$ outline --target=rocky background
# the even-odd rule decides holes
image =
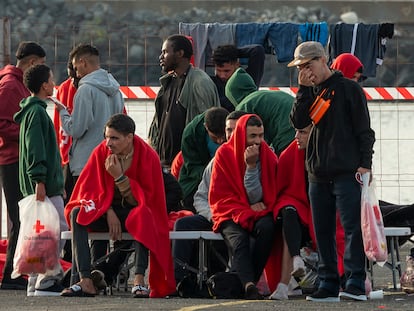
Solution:
[[[68,54],[72,47],[81,42],[90,42],[97,46],[101,54],[102,67],[112,72],[121,85],[148,85],[157,86],[160,73],[158,61],[162,40],[169,35],[178,32],[178,22],[213,22],[227,23],[250,22],[292,22],[297,23],[326,21],[329,25],[341,21],[352,23],[356,22],[375,23],[390,22],[395,23],[395,36],[388,40],[386,58],[383,66],[378,67],[376,78],[370,78],[364,82],[364,86],[414,86],[414,49],[412,13],[412,1],[393,2],[388,11],[386,7],[379,7],[378,13],[374,13],[379,1],[368,1],[355,7],[335,4],[335,1],[322,2],[310,1],[154,1],[109,1],[29,0],[2,0],[0,6],[0,17],[8,17],[11,22],[11,52],[13,56],[19,42],[23,40],[33,40],[39,42],[47,51],[47,63],[53,68],[58,84],[66,78],[66,66]],[[296,70],[289,70],[286,65],[277,63],[273,55],[267,55],[265,74],[262,82],[262,86],[296,86]]]

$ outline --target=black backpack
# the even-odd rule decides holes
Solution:
[[[233,272],[217,272],[209,278],[206,282],[209,293],[212,298],[223,299],[239,299],[244,297],[244,291],[243,286],[237,274]]]

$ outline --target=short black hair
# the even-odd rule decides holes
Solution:
[[[184,53],[183,57],[189,59],[192,57],[193,53],[193,47],[191,42],[186,36],[182,35],[174,34],[176,35],[172,35],[167,38],[167,41],[170,41],[174,52],[176,52],[182,49]]]
[[[80,44],[75,47],[72,50],[69,55],[69,58],[71,62],[74,58],[75,59],[77,60],[83,56],[88,56],[90,55],[99,57],[99,53],[98,49],[94,46],[90,44]]]
[[[69,71],[69,77],[73,79],[73,85],[74,85],[76,89],[80,86],[79,85],[80,78],[78,78],[75,70],[70,57],[69,57],[67,65],[67,67]]]
[[[244,115],[248,114],[248,112],[240,110],[236,110],[238,111],[233,111],[229,113],[226,119],[226,121],[229,120],[237,120]]]
[[[30,41],[24,41],[20,43],[16,52],[16,56],[17,60],[20,60],[28,56],[33,56],[31,55],[37,56],[41,58],[46,56],[45,50],[38,44],[36,42]]]
[[[221,66],[225,64],[226,63],[234,63],[238,61],[238,50],[236,46],[234,45],[221,45],[223,46],[218,46],[213,52],[213,54],[212,59],[215,65]]]
[[[204,117],[204,122],[207,129],[215,135],[220,136],[224,136],[225,134],[225,126],[226,118],[229,113],[225,108],[219,107],[212,107],[207,110]]]
[[[111,128],[122,134],[126,136],[127,135],[131,133],[134,134],[135,132],[135,127],[136,129],[135,123],[133,119],[127,115],[120,113],[111,116],[105,125],[105,127],[104,132],[106,128]]]
[[[263,122],[262,121],[258,116],[254,115],[252,115],[247,121],[246,126],[254,126],[259,127],[263,126]]]
[[[37,94],[40,90],[43,83],[47,83],[49,79],[51,70],[47,65],[43,64],[39,64],[31,67],[26,70],[24,74],[24,78],[23,80],[24,84],[33,94]]]

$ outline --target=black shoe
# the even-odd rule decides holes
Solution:
[[[364,291],[354,286],[350,285],[348,286],[347,286],[345,290],[339,293],[339,297],[342,299],[346,300],[365,301],[367,300],[367,297]]]
[[[27,283],[28,283],[27,279],[22,276],[18,276],[20,277],[14,279],[6,277],[4,277],[0,286],[0,289],[7,290],[26,290],[27,288]]]
[[[323,302],[339,302],[340,300],[337,294],[336,295],[333,293],[323,288],[319,288],[316,292],[306,297],[307,302],[308,301]]]
[[[254,284],[249,284],[245,290],[245,299],[248,300],[262,300],[263,298],[264,297],[260,295],[258,289]]]

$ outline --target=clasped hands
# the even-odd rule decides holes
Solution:
[[[112,240],[116,241],[121,240],[122,234],[122,229],[120,221],[116,214],[112,208],[109,208],[106,214],[106,217],[109,230],[109,235]],[[105,168],[108,173],[115,179],[119,177],[123,174],[122,168],[119,160],[115,154],[110,154],[105,161]]]

